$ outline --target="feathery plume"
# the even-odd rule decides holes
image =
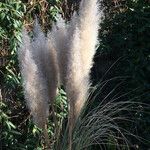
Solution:
[[[67,40],[68,42],[67,31],[67,27],[65,23],[65,19],[64,21],[63,19],[59,14],[58,17],[56,24],[55,23],[52,27],[52,31],[49,33],[49,37],[52,41],[53,44],[54,42],[54,48],[56,49],[57,55],[57,59],[59,71],[59,79],[61,84],[65,85],[66,83],[66,73],[68,61],[68,55],[67,57],[68,51],[68,45]]]
[[[73,118],[71,119],[75,120],[78,116],[80,112],[81,108],[80,106],[83,106],[83,104],[87,97],[87,82],[86,78],[84,78],[83,74],[83,70],[81,58],[80,48],[80,33],[77,27],[75,30],[75,32],[70,39],[71,39],[69,45],[70,45],[68,53],[68,57],[69,57],[67,66],[66,79],[66,90],[69,101],[70,107],[70,111],[73,111]]]
[[[82,0],[80,6],[79,12],[79,16],[77,22],[80,32],[80,38],[81,50],[80,48],[82,60],[84,71],[82,72],[86,75],[85,76],[89,75],[91,67],[92,67],[93,63],[93,58],[95,54],[96,50],[96,47],[98,36],[99,23],[100,23],[102,15],[102,11],[99,11],[99,7],[98,0]]]
[[[20,64],[21,72],[23,79],[24,90],[25,96],[26,101],[29,108],[33,117],[34,121],[37,125],[39,127],[43,129],[46,123],[46,119],[48,115],[48,95],[45,78],[43,75],[43,74],[37,65],[33,58],[33,53],[35,50],[34,51],[31,45],[30,40],[30,39],[25,29],[23,31],[23,39],[22,44],[19,50],[18,51],[18,55]]]
[[[32,48],[34,49],[34,53],[33,57],[39,69],[42,73],[45,78],[47,90],[49,99],[51,103],[52,106],[56,95],[56,94],[58,79],[58,69],[56,57],[56,50],[55,52],[53,41],[52,43],[51,39],[46,38],[39,25],[37,19],[36,20],[36,21],[34,29],[34,35],[35,35],[32,42]]]
[[[58,78],[58,69],[56,59],[56,53],[53,46],[51,41],[46,38],[39,25],[37,19],[34,28],[34,36],[31,43],[29,37],[24,28],[23,35],[23,42],[18,52],[21,69],[21,71],[23,79],[25,95],[25,98],[27,102],[29,108],[33,117],[34,121],[38,127],[43,129],[46,142],[47,146],[49,146],[49,143],[47,129],[46,125],[49,112],[49,100],[51,104],[53,117],[55,121],[55,125],[57,126],[57,123],[56,118],[54,112],[54,101],[56,94]]]
[[[75,111],[74,113],[76,120],[79,115],[84,104],[88,96],[88,92],[90,85],[90,70],[93,64],[93,58],[96,51],[96,48],[97,40],[99,23],[101,15],[101,12],[99,15],[98,4],[97,0],[82,0],[80,6],[79,12],[79,16],[76,14],[73,16],[68,29],[68,39],[69,43],[68,56],[67,70],[66,74],[67,78],[67,94],[71,103],[74,103],[74,109]]]
[[[86,98],[87,92],[86,87],[86,83],[82,75],[83,70],[81,61],[80,44],[79,32],[78,28],[76,28],[74,34],[69,38],[71,39],[69,44],[68,59],[67,69],[66,76],[66,90],[69,102],[70,109],[69,110],[69,123],[68,121],[69,127],[69,150],[73,149],[72,148],[72,133],[76,120],[79,115],[81,109],[80,105],[81,106],[85,105],[81,102],[84,102]]]
[[[23,35],[23,42],[19,51],[18,52],[21,69],[21,71],[23,79],[25,95],[25,98],[27,102],[28,106],[31,111],[32,116],[34,121],[38,127],[43,129],[44,134],[47,147],[48,146],[49,146],[48,134],[46,125],[49,112],[49,100],[51,104],[53,117],[55,121],[55,125],[57,125],[57,123],[54,112],[54,101],[56,94],[58,78],[58,74],[56,58],[56,53],[50,40],[47,39],[41,30],[41,29],[38,23],[37,18],[36,21],[34,28],[34,37],[31,43],[29,37],[24,28]]]

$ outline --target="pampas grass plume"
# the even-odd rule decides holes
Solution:
[[[53,102],[56,95],[57,84],[58,80],[58,73],[56,59],[56,54],[53,47],[52,43],[50,43],[41,30],[41,29],[36,19],[36,21],[34,29],[34,37],[31,43],[27,32],[26,32],[24,28],[23,35],[23,41],[21,46],[18,52],[21,69],[21,73],[23,78],[24,88],[26,100],[29,107],[33,116],[33,118],[38,127],[43,128],[46,123],[46,119],[48,116],[49,109],[48,104],[50,100],[52,106]]]
[[[39,25],[37,19],[36,20],[36,21],[34,29],[34,37],[32,43],[32,48],[34,49],[34,53],[33,57],[39,69],[42,73],[45,78],[46,85],[45,85],[47,89],[48,98],[50,101],[51,105],[53,105],[54,100],[56,96],[57,85],[58,81],[58,67],[56,57],[56,53],[53,42],[51,38],[46,38]]]
[[[77,19],[78,24],[80,32],[80,41],[81,47],[80,51],[81,51],[82,60],[84,71],[83,73],[86,75],[88,75],[93,64],[93,58],[95,54],[96,50],[96,46],[98,39],[98,34],[99,24],[101,20],[102,15],[102,11],[99,11],[99,7],[98,0],[82,0],[80,6],[79,12],[79,16]]]
[[[18,51],[18,55],[20,64],[21,72],[23,79],[23,85],[25,94],[25,98],[27,102],[27,104],[30,110],[32,115],[35,122],[38,127],[43,128],[46,123],[46,119],[48,115],[48,98],[46,84],[45,79],[41,71],[36,63],[33,58],[33,49],[28,34],[24,28],[23,33],[23,39],[22,44],[19,50]]]
[[[65,24],[65,20],[59,15],[56,17],[58,18],[56,24],[53,24],[52,29],[48,36],[52,41],[53,44],[54,42],[54,47],[57,53],[57,59],[59,74],[59,81],[60,81],[59,83],[64,85],[65,87],[66,81],[66,73],[68,61],[68,55],[67,57],[68,51],[68,42],[67,25]]]
[[[81,111],[88,96],[88,91],[90,87],[90,71],[93,64],[93,58],[95,54],[98,34],[98,29],[101,19],[102,12],[99,13],[98,5],[98,1],[96,0],[82,0],[80,6],[79,11],[79,15],[75,14],[72,18],[72,19],[70,23],[70,27],[68,30],[69,35],[68,35],[70,42],[68,42],[70,45],[68,51],[68,63],[66,77],[67,75],[67,93],[69,97],[70,103],[74,103],[74,107],[75,113],[74,115],[76,119],[79,115]]]

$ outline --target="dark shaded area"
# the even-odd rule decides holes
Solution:
[[[150,7],[149,9],[150,4],[149,1],[137,0],[139,1],[117,1],[113,2],[108,0],[103,3],[103,5],[106,6],[105,12],[106,11],[105,15],[106,17],[102,25],[100,32],[100,45],[98,49],[94,60],[95,64],[92,70],[92,76],[93,86],[100,82],[119,77],[123,80],[118,79],[111,81],[104,89],[99,95],[96,101],[94,105],[96,106],[98,103],[97,101],[100,101],[106,97],[109,92],[114,89],[116,85],[123,82],[117,89],[112,96],[117,93],[121,93],[118,96],[124,93],[131,92],[125,98],[121,98],[117,100],[123,101],[132,99],[132,101],[144,103],[148,105],[150,104],[150,39]],[[122,127],[129,130],[132,133],[141,137],[147,140],[147,142],[143,141],[143,142],[139,141],[134,138],[131,139],[133,146],[131,149],[137,149],[148,150],[150,147],[150,107],[144,107],[139,105],[139,109],[135,112],[133,112],[134,119],[134,123],[132,124],[125,123]],[[130,116],[127,112],[125,115]]]

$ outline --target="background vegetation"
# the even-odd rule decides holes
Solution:
[[[79,0],[74,1],[70,0],[21,0],[2,0],[0,3],[0,80],[0,103],[1,141],[1,148],[10,150],[13,149],[27,149],[31,150],[36,149],[44,149],[40,134],[41,131],[32,123],[30,114],[25,104],[21,83],[21,78],[18,66],[18,62],[16,52],[21,41],[21,29],[24,24],[30,32],[34,22],[33,20],[36,14],[40,18],[40,22],[44,31],[47,32],[47,30],[51,28],[52,22],[57,19],[57,14],[60,13],[64,18],[69,19],[74,10],[78,9]],[[96,107],[102,98],[109,94],[109,93],[114,87],[116,85],[121,82],[121,86],[116,91],[121,94],[133,91],[124,98],[118,100],[133,99],[136,101],[148,104],[150,103],[150,31],[150,2],[147,0],[107,0],[103,2],[105,14],[105,18],[100,30],[99,41],[100,41],[95,58],[95,64],[92,70],[91,78],[94,85],[111,78],[118,77],[122,77],[123,80],[117,79],[109,83],[100,93],[98,98],[89,109]],[[133,146],[131,149],[148,150],[150,147],[150,109],[144,108],[139,104],[139,108],[132,114],[135,120],[133,124],[123,124],[122,127],[141,137],[147,139],[147,142],[139,141],[133,138],[129,138],[129,139]],[[60,123],[67,113],[66,93],[61,89],[56,99],[56,105],[59,113],[56,115],[58,116]],[[51,138],[54,133],[54,127],[53,120],[49,117],[49,135]],[[107,149],[113,150],[117,149],[112,146]],[[127,115],[131,115],[128,112]]]

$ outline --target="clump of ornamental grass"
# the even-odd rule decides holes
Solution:
[[[101,102],[97,107],[90,111],[86,111],[90,92],[89,90],[91,86],[90,77],[90,71],[93,64],[93,58],[95,54],[97,42],[99,25],[101,23],[103,14],[101,9],[100,9],[98,0],[82,0],[80,5],[79,12],[74,14],[68,23],[59,16],[57,23],[52,25],[52,30],[48,32],[48,36],[45,36],[36,20],[33,32],[33,38],[30,38],[26,30],[23,28],[23,40],[20,48],[18,51],[21,72],[23,79],[24,92],[26,101],[35,122],[38,127],[43,129],[47,145],[49,146],[49,139],[46,126],[49,113],[49,102],[50,104],[55,125],[55,132],[56,146],[53,145],[54,149],[60,150],[64,149],[74,150],[87,149],[92,145],[97,144],[101,146],[108,142],[114,144],[117,138],[121,137],[122,145],[126,145],[127,141],[122,131],[125,131],[116,124],[117,120],[121,120],[122,118],[117,116],[118,113],[129,110],[132,103],[127,101],[123,102],[115,101],[116,97],[113,97],[108,103],[102,104],[113,91],[110,92]],[[62,136],[63,139],[58,138],[58,123],[55,114],[54,102],[57,89],[60,85],[64,85],[68,100],[68,122],[66,130]],[[106,84],[107,82],[102,85],[102,89]],[[120,135],[121,136],[116,136],[116,132]],[[113,141],[109,140],[113,138]]]
[[[27,33],[24,28],[23,37],[23,42],[19,51],[18,52],[24,86],[25,96],[32,115],[35,122],[39,127],[44,129],[48,115],[48,104],[50,100],[54,118],[55,117],[54,110],[54,99],[56,95],[57,84],[59,79],[64,86],[67,94],[69,107],[68,127],[69,129],[69,140],[70,148],[71,150],[72,133],[75,123],[83,107],[88,95],[88,91],[90,86],[89,74],[93,63],[93,59],[96,49],[95,49],[97,42],[98,33],[98,29],[100,21],[102,14],[98,7],[99,5],[97,0],[82,0],[80,6],[79,11],[79,15],[75,14],[74,15],[69,23],[66,24],[64,20],[60,18],[60,21],[53,25],[51,32],[49,32],[48,38],[44,35],[36,21],[34,29],[33,39],[30,39]]]

